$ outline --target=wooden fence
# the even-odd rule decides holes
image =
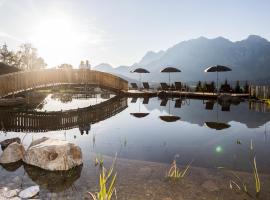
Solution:
[[[270,86],[259,86],[251,85],[250,88],[250,96],[253,97],[259,98],[262,99],[270,99]]]
[[[128,82],[121,78],[111,74],[92,70],[84,69],[69,69],[71,70],[63,69],[41,69],[43,70],[24,71],[2,75],[0,77],[0,98],[16,93],[35,88],[48,86],[60,84],[85,84],[96,85],[101,87],[105,87],[117,91],[128,91]]]

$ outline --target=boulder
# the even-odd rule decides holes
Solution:
[[[3,164],[14,163],[18,161],[22,160],[25,152],[25,150],[22,144],[17,144],[19,143],[15,142],[11,144],[5,149],[0,157],[0,163]]]
[[[14,142],[18,142],[16,143],[21,144],[21,139],[17,137],[15,138],[7,139],[1,142],[0,143],[2,150],[5,150],[8,146],[9,145]]]
[[[74,167],[82,165],[82,153],[80,147],[70,142],[56,139],[52,139],[45,137],[32,142],[25,154],[23,161],[27,164],[39,167],[40,168],[51,171],[65,171],[74,168]]]

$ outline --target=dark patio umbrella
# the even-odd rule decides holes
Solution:
[[[218,84],[219,80],[218,73],[221,72],[225,72],[232,71],[229,67],[220,65],[214,65],[216,66],[211,66],[205,69],[204,71],[207,72],[216,72],[217,74],[217,92],[218,90]]]
[[[142,87],[141,82],[141,74],[146,73],[151,73],[149,71],[143,68],[138,68],[136,69],[131,71],[131,73],[139,73],[140,77],[140,89]]]
[[[175,73],[180,72],[182,71],[174,67],[167,67],[159,71],[162,73],[169,73],[169,86],[170,84],[170,73]]]

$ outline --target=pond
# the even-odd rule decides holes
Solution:
[[[89,94],[65,93],[45,93],[39,94],[39,101],[27,106],[0,110],[0,115],[2,130],[0,134],[0,141],[10,138],[17,137],[21,138],[26,149],[33,140],[46,136],[69,141],[78,145],[82,150],[84,165],[67,174],[48,172],[18,163],[12,166],[0,166],[0,187],[8,187],[12,188],[29,186],[37,184],[41,186],[40,199],[88,199],[86,191],[98,191],[98,177],[99,171],[94,165],[95,156],[100,155],[104,156],[105,164],[109,165],[116,152],[118,160],[116,169],[119,175],[118,186],[118,199],[163,199],[177,194],[175,185],[170,187],[164,178],[166,169],[175,158],[180,165],[187,165],[191,160],[194,171],[208,169],[210,176],[218,172],[214,172],[219,166],[242,173],[252,173],[250,162],[250,144],[252,144],[256,152],[256,159],[259,172],[267,176],[270,172],[270,113],[258,111],[246,100],[233,104],[222,105],[212,100],[204,100],[180,98],[162,100],[156,97],[152,98],[134,98],[120,97],[106,90],[97,90],[93,93]],[[203,189],[199,199],[211,199],[223,193],[227,196],[225,188],[221,193],[208,193]],[[25,118],[30,114],[45,123],[31,123],[25,124]],[[64,122],[63,115],[72,117],[78,120]],[[191,195],[185,196],[185,191],[178,195],[184,199],[195,198]],[[57,114],[57,120],[49,120],[52,111]],[[46,113],[46,117],[41,118],[37,113]],[[159,183],[159,192],[154,184]],[[195,188],[184,189],[191,192]],[[162,190],[164,194],[164,198],[159,194]],[[90,108],[95,109],[94,115]]]

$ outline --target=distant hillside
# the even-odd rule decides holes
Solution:
[[[233,81],[238,80],[262,80],[260,79],[269,80],[270,78],[270,42],[260,36],[250,35],[248,38],[240,41],[234,42],[222,37],[214,38],[216,39],[208,39],[204,37],[181,42],[171,47],[165,51],[161,51],[157,53],[153,52],[147,52],[145,56],[138,62],[131,66],[115,68],[107,64],[101,68],[106,71],[132,78],[137,78],[138,75],[129,73],[131,70],[137,67],[143,67],[149,70],[151,73],[143,76],[143,80],[154,81],[163,81],[168,79],[168,75],[159,73],[160,69],[165,66],[171,66],[178,67],[183,72],[172,75],[172,79],[177,80],[186,81],[209,80],[215,80],[215,74],[208,73],[204,73],[204,69],[208,66],[219,64],[228,66],[232,68],[232,72],[225,73],[221,74],[221,78],[225,79],[226,78]]]
[[[21,71],[17,68],[12,66],[7,65],[4,63],[0,62],[0,75],[7,74],[7,73],[11,73]]]

